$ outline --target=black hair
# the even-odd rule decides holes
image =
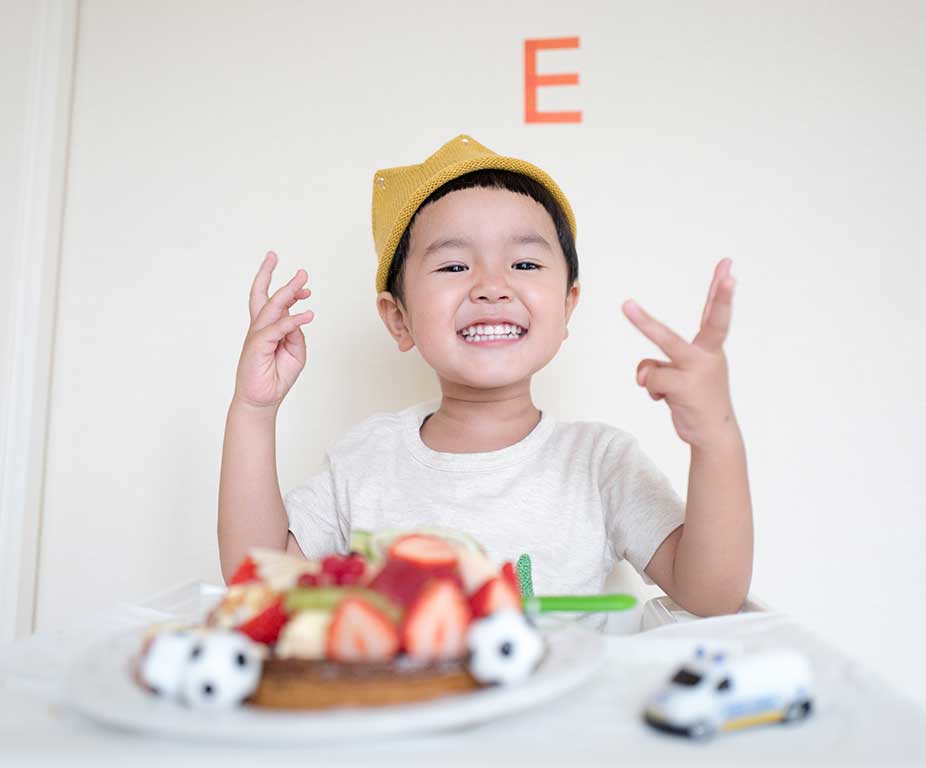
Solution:
[[[408,255],[411,229],[419,212],[429,204],[454,191],[470,188],[504,189],[525,195],[537,201],[545,208],[552,218],[561,248],[567,263],[567,293],[578,278],[578,260],[574,238],[565,214],[550,192],[533,178],[511,171],[496,169],[483,169],[464,174],[449,181],[430,194],[417,209],[405,229],[394,254],[387,277],[386,289],[404,304],[403,268]]]

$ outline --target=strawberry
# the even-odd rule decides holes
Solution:
[[[460,576],[454,563],[439,565],[420,565],[401,558],[388,559],[379,572],[367,586],[406,608],[410,606],[429,582],[438,579],[446,579],[461,584]]]
[[[458,553],[458,567],[462,581],[463,588],[467,595],[471,595],[488,580],[497,575],[497,569],[487,555],[475,550],[462,549]]]
[[[273,601],[268,607],[246,622],[237,627],[237,631],[241,632],[256,642],[272,645],[277,639],[282,629],[289,617],[284,607],[284,601],[282,597]]]
[[[388,660],[397,654],[399,647],[399,639],[395,626],[382,612],[361,598],[349,597],[339,603],[332,616],[328,629],[326,640],[326,658],[345,662],[378,661]]]
[[[256,563],[250,556],[246,556],[240,564],[228,582],[228,586],[259,580]]]
[[[438,537],[421,534],[410,534],[396,539],[388,550],[389,559],[401,559],[420,566],[433,567],[441,566],[445,567],[454,566],[457,561],[457,557],[451,546],[444,540]]]
[[[512,587],[519,598],[521,597],[520,588],[520,583],[513,564],[509,561],[503,564],[501,571],[502,576]]]
[[[481,618],[500,610],[509,609],[521,610],[521,600],[517,589],[510,582],[508,578],[496,576],[489,580],[470,597],[470,605],[474,618]]]
[[[401,630],[402,644],[409,655],[420,660],[431,660],[457,658],[466,653],[466,636],[471,617],[470,607],[458,582],[448,579],[438,579],[427,585],[406,613]]]

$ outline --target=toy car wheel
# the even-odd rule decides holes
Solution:
[[[792,702],[785,711],[783,719],[784,722],[792,722],[804,719],[812,712],[812,704],[810,700],[804,699]]]
[[[710,722],[704,720],[696,722],[689,727],[687,735],[693,740],[698,741],[706,741],[711,739],[715,733],[715,728]]]

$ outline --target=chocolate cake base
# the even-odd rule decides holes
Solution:
[[[339,707],[370,707],[417,702],[475,690],[482,686],[468,673],[464,659],[422,664],[403,659],[386,662],[340,663],[334,661],[271,658],[264,661],[262,674],[258,687],[247,703],[254,706],[275,709],[327,709]]]

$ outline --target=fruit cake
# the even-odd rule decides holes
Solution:
[[[488,685],[517,683],[531,675],[545,651],[542,638],[523,613],[517,577],[510,562],[498,569],[474,540],[458,532],[430,529],[354,534],[351,553],[309,560],[270,550],[253,550],[238,567],[222,600],[199,626],[155,627],[147,634],[133,670],[136,680],[151,693],[173,698],[191,707],[218,708],[241,704],[272,709],[317,709],[380,706],[426,700],[475,690]]]

